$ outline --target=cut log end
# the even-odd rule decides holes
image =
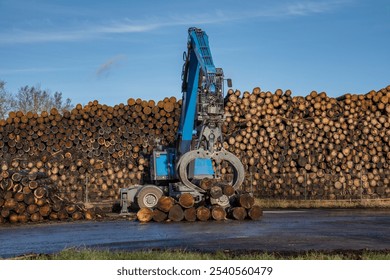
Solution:
[[[197,217],[197,219],[201,221],[205,221],[209,220],[211,215],[210,211],[207,207],[203,206],[199,206],[197,209],[196,213]]]
[[[219,186],[212,186],[210,189],[210,196],[215,199],[216,199],[220,198],[223,194],[222,188]]]
[[[253,206],[255,201],[253,195],[252,195],[248,193],[240,195],[239,200],[239,202],[240,206],[246,208],[244,209],[249,209]]]
[[[167,220],[168,216],[167,213],[164,212],[158,209],[154,209],[153,212],[153,221],[158,222],[162,222],[166,220]]]
[[[226,212],[224,208],[218,205],[216,205],[212,207],[211,214],[212,218],[217,221],[225,220],[226,218]]]
[[[235,194],[235,188],[234,190],[233,186],[229,185],[227,185],[223,187],[223,194],[229,197]]]
[[[163,196],[158,200],[157,204],[157,208],[162,211],[168,213],[169,211],[173,206],[175,202],[173,198],[172,197],[164,196]]]
[[[170,210],[169,211],[168,217],[171,221],[178,222],[184,219],[184,212],[181,206],[177,204],[173,206],[172,206]]]
[[[189,193],[184,193],[180,195],[179,200],[179,204],[184,208],[190,208],[194,206],[195,200],[193,196]]]
[[[244,220],[246,218],[247,214],[247,212],[245,208],[243,207],[234,207],[231,211],[231,213],[232,217],[236,220]]]
[[[263,211],[261,207],[256,205],[254,205],[250,210],[249,208],[248,215],[251,218],[249,219],[255,220],[259,220],[263,215]]]
[[[152,220],[153,216],[153,211],[151,209],[147,208],[141,208],[137,213],[137,219],[141,222],[148,222]]]
[[[193,222],[196,221],[197,217],[197,215],[196,208],[194,207],[190,207],[192,208],[185,209],[184,212],[184,219],[189,222]]]

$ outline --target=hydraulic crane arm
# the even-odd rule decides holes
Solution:
[[[178,132],[179,154],[183,154],[191,150],[191,146],[193,144],[194,135],[198,142],[196,144],[198,148],[204,136],[207,140],[211,134],[211,139],[205,148],[209,150],[213,149],[215,138],[222,136],[219,129],[223,120],[223,74],[222,69],[215,67],[212,58],[207,34],[200,29],[192,27],[188,31],[188,41],[187,45],[188,49],[184,56],[185,62],[183,66],[182,78],[183,82],[182,84],[183,102],[180,122]],[[217,134],[210,133],[210,127],[217,131]]]
[[[202,82],[201,86],[206,89],[208,89],[214,85],[216,81],[215,82],[216,69],[214,65],[211,53],[209,46],[208,37],[206,33],[200,29],[196,28],[189,28],[188,47],[188,51],[185,56],[185,61],[183,74],[183,78],[182,91],[183,93],[188,91],[187,84],[188,86],[187,79],[184,77],[193,78],[188,76],[188,69],[190,65],[198,68],[196,72],[202,71],[205,78]],[[191,54],[194,56],[190,59]],[[191,73],[195,74],[195,72],[190,72]]]
[[[183,101],[179,126],[177,135],[176,168],[176,173],[181,182],[188,187],[202,191],[191,182],[190,178],[197,178],[207,176],[220,177],[219,168],[222,162],[226,161],[230,163],[234,171],[233,186],[238,189],[244,179],[244,169],[242,164],[236,156],[229,152],[223,149],[222,126],[224,119],[224,105],[223,86],[224,78],[222,69],[215,67],[212,58],[207,34],[200,29],[192,27],[188,31],[188,39],[187,46],[188,50],[184,57],[185,62],[183,66],[182,77],[182,85]]]

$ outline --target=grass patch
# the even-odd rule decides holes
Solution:
[[[173,251],[169,250],[157,251],[153,250],[128,252],[124,251],[115,251],[86,249],[69,249],[53,254],[34,254],[17,257],[13,259],[32,260],[390,260],[390,250],[378,251],[357,250],[355,251],[332,251],[328,252],[322,251],[294,252],[231,252],[224,252],[220,251],[215,253],[211,253],[184,251]]]

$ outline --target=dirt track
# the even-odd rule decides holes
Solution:
[[[100,248],[114,250],[167,249],[180,249],[210,251],[224,250],[243,251],[286,251],[327,250],[353,250],[364,249],[377,250],[390,249],[390,210],[307,210],[277,211],[265,211],[263,219],[259,221],[242,221],[179,223],[153,223],[143,224],[133,221],[122,220],[118,221],[86,222],[51,224],[34,224],[19,226],[0,226],[0,257],[6,258],[29,253],[52,253],[71,247]]]

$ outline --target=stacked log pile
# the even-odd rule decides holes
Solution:
[[[160,138],[160,143],[164,145],[171,143],[174,139],[180,113],[180,102],[173,97],[157,102],[130,98],[126,105],[120,104],[113,107],[100,104],[96,101],[90,102],[85,106],[77,105],[73,110],[60,113],[55,109],[39,114],[16,112],[11,112],[6,120],[0,120],[0,163],[10,166],[16,171],[28,169],[32,172],[45,172],[58,189],[60,198],[74,202],[87,201],[94,202],[119,199],[119,188],[139,183],[147,176],[148,162],[147,156],[152,151],[156,138]]]
[[[88,210],[81,206],[61,198],[57,194],[56,188],[52,185],[50,180],[45,173],[39,172],[32,173],[24,170],[17,172],[7,169],[3,163],[1,175],[2,178],[0,190],[0,223],[8,222],[12,223],[39,222],[45,220],[76,220],[85,219],[89,220],[94,218],[95,214],[92,210]]]
[[[197,221],[206,221],[210,220],[221,221],[228,219],[242,220],[247,219],[257,220],[261,218],[263,212],[261,208],[255,204],[255,200],[252,194],[232,191],[231,185],[210,179],[204,179],[201,185],[203,189],[207,191],[205,198],[201,202],[195,203],[194,197],[188,193],[183,193],[176,199],[172,197],[162,196],[159,200],[155,209],[141,208],[137,213],[137,217],[140,222],[148,222],[152,220],[156,222],[171,221],[175,222],[184,221],[192,222]]]
[[[225,108],[227,116],[223,129],[225,140],[224,147],[238,156],[245,166],[247,176],[243,191],[252,191],[264,198],[303,198],[328,199],[351,198],[390,198],[389,176],[390,152],[390,86],[383,89],[365,94],[347,94],[338,98],[332,98],[323,93],[312,92],[305,97],[293,96],[291,91],[266,92],[256,88],[250,93],[230,90],[226,98]],[[141,183],[148,178],[149,165],[148,158],[158,138],[163,146],[173,143],[178,125],[182,101],[171,97],[157,102],[130,98],[126,104],[120,104],[112,107],[93,101],[84,106],[79,104],[73,110],[60,113],[55,109],[40,114],[16,112],[11,112],[8,118],[0,121],[0,166],[16,172],[27,170],[31,173],[45,173],[58,191],[58,197],[75,203],[86,201],[94,202],[118,200],[119,188]],[[9,178],[0,175],[0,199],[7,195]],[[232,173],[227,166],[221,170],[226,174]]]
[[[373,91],[366,94],[347,94],[336,99],[328,97],[325,93],[311,92],[307,97],[293,97],[290,91],[277,90],[274,94],[255,88],[252,93],[235,91],[229,91],[225,108],[227,117],[224,129],[226,136],[225,148],[239,156],[244,164],[249,175],[245,186],[257,190],[260,196],[278,198],[312,198],[323,199],[358,198],[365,196],[371,198],[390,198],[390,101],[390,86],[377,92]]]

